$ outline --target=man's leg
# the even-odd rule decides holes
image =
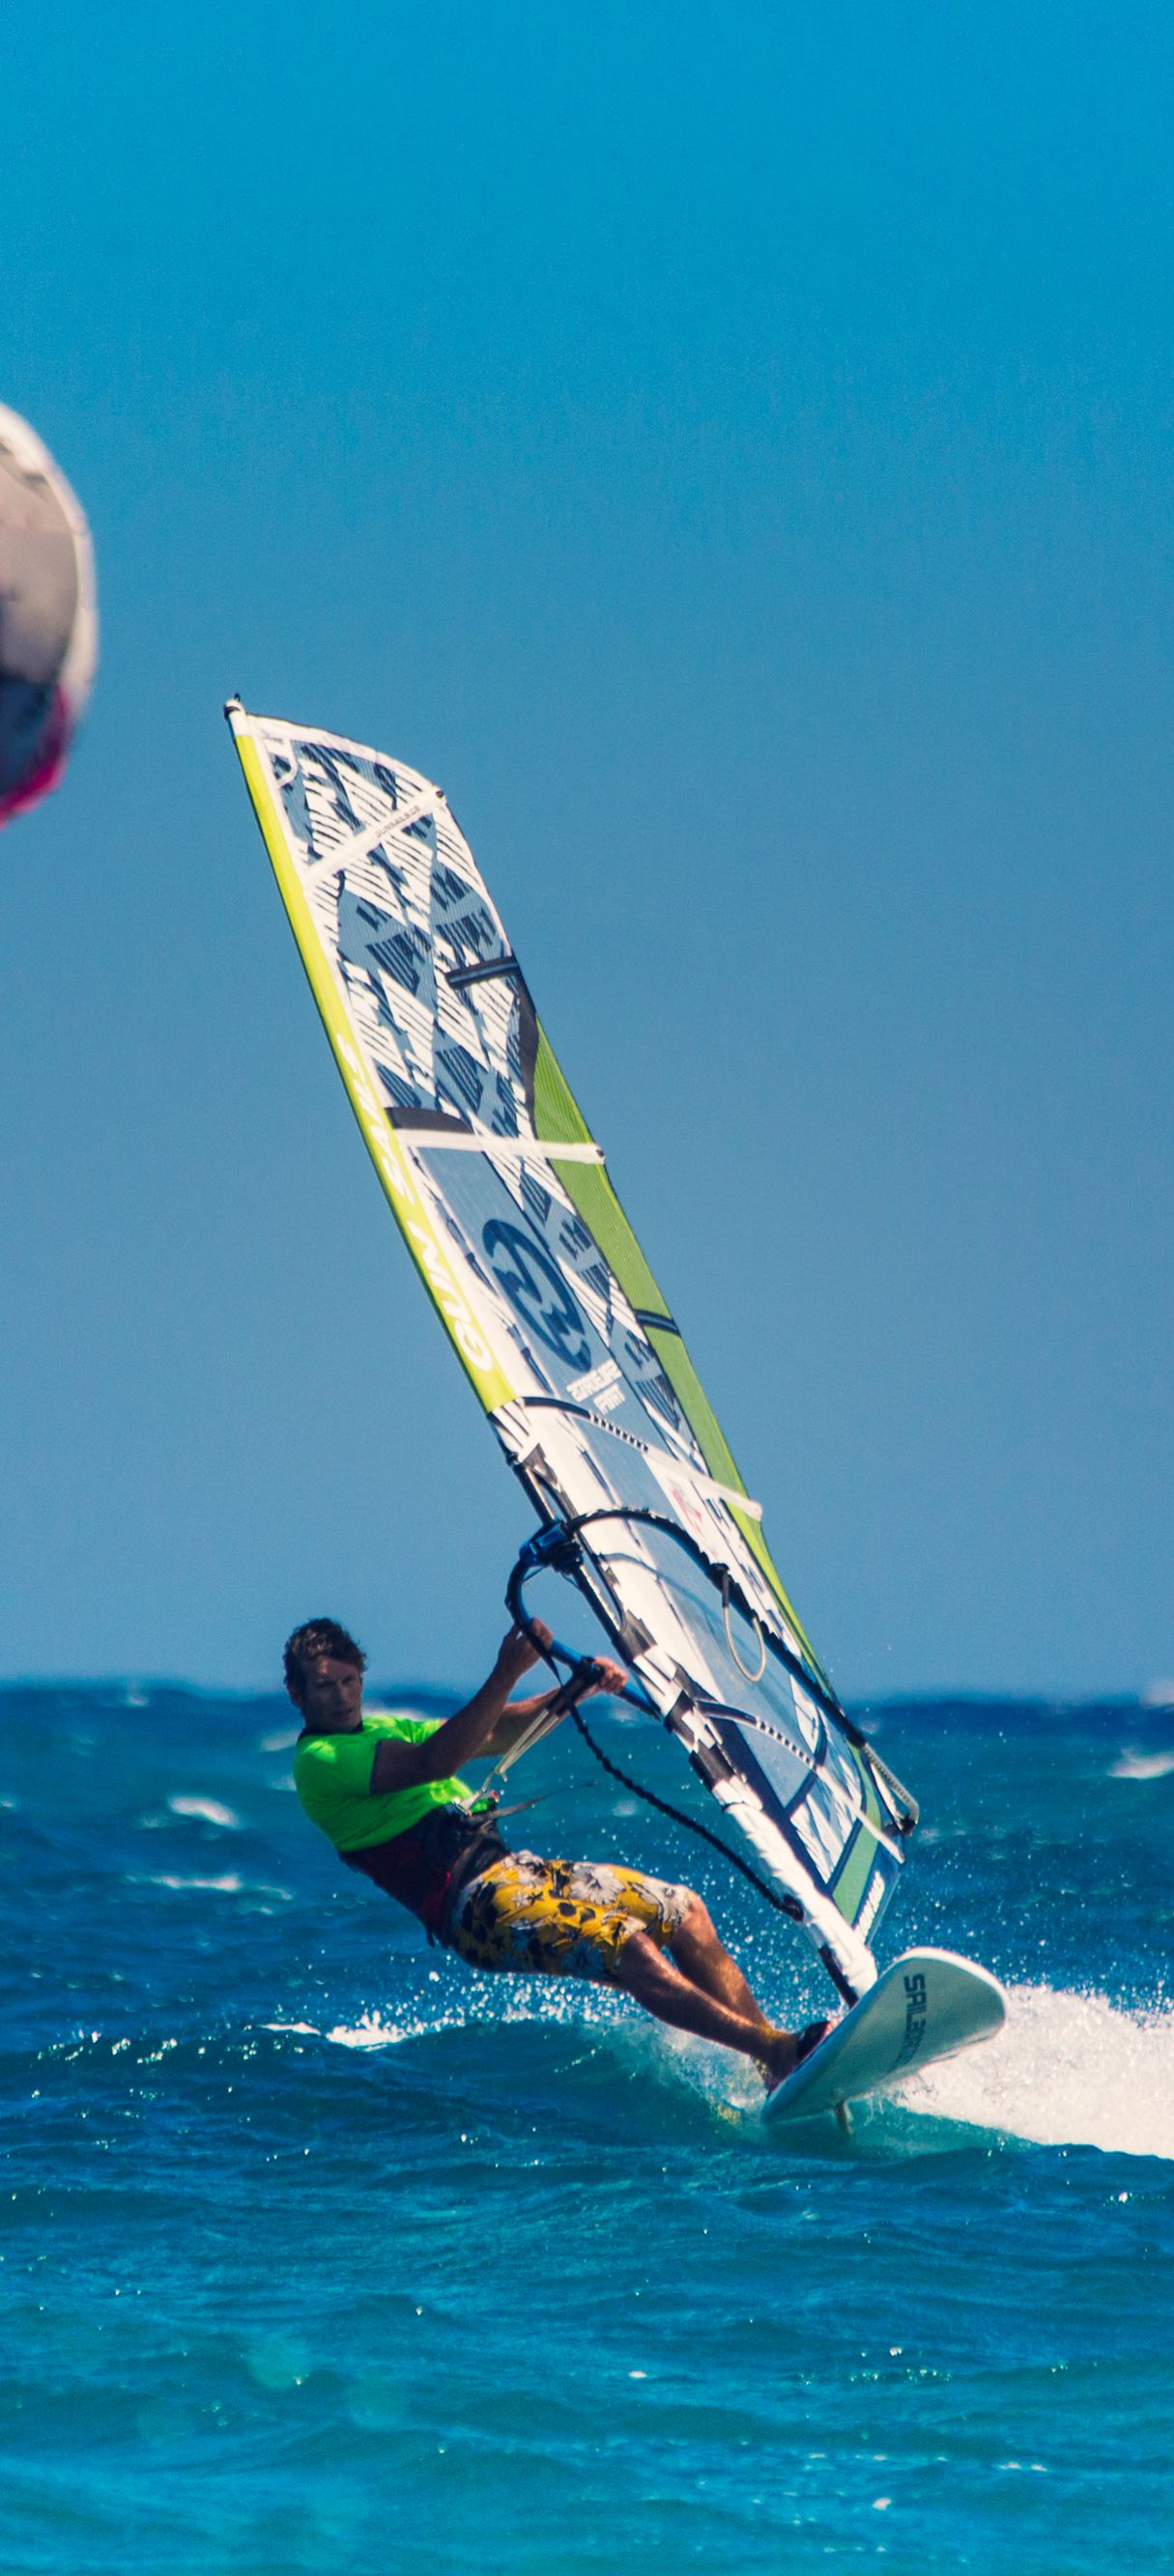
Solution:
[[[767,2023],[751,1997],[751,2012],[742,2011],[691,1980],[644,1930],[636,1930],[623,1943],[615,1969],[616,1982],[656,2018],[757,2059],[772,2084],[791,2071],[798,2055],[795,2036]]]
[[[662,1898],[679,1893],[616,1866],[545,1861],[521,1852],[494,1865],[464,1889],[445,1933],[446,1943],[475,1968],[611,1977],[655,2017],[757,2059],[772,2084],[793,2069],[799,2048],[795,2036],[768,2022],[732,1958],[722,1947],[701,1901],[690,1893],[676,1930],[670,1932]],[[652,1921],[671,1949],[668,1957],[643,1926]]]
[[[690,1982],[769,2035],[775,2035],[775,2026],[768,2021],[736,1963],[720,1941],[703,1902],[695,1896],[680,1928],[668,1943],[669,1955]]]

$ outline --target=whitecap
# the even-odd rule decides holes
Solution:
[[[151,1874],[147,1880],[148,1884],[175,1889],[241,1893],[245,1884],[237,1874],[218,1876],[187,1876],[174,1873]]]
[[[1135,1748],[1127,1748],[1110,1767],[1108,1776],[1122,1779],[1145,1780],[1167,1776],[1174,1771],[1174,1748],[1147,1754]]]
[[[393,2024],[385,2024],[378,2013],[363,2014],[356,2025],[341,2024],[327,2031],[325,2035],[329,2043],[353,2049],[372,2049],[394,2045],[406,2037],[418,2034],[410,2027],[406,2029]],[[427,2028],[435,2028],[436,2024],[429,2024]]]
[[[174,1890],[214,1892],[237,1895],[241,1894],[287,1903],[292,1901],[291,1892],[279,1886],[246,1880],[236,1873],[217,1875],[196,1875],[176,1873],[151,1873],[135,1882]]]
[[[225,1829],[241,1830],[241,1820],[233,1810],[212,1798],[193,1795],[172,1794],[168,1797],[167,1804],[172,1813],[179,1816],[196,1818]]]
[[[904,2108],[1000,2131],[1038,2144],[1093,2146],[1107,2152],[1174,2160],[1174,2011],[1130,2010],[1099,1996],[1027,1985],[1010,1990],[1008,2022],[999,2036],[927,2071],[901,2086],[899,2098]]]

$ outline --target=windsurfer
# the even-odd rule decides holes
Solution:
[[[782,2080],[828,2027],[823,2021],[796,2035],[769,2022],[695,1892],[613,1864],[568,1863],[508,1849],[490,1813],[477,1813],[457,1765],[508,1752],[553,1695],[512,1702],[509,1693],[539,1659],[537,1648],[515,1627],[506,1635],[488,1679],[463,1708],[441,1721],[363,1710],[364,1653],[344,1627],[324,1617],[295,1630],[284,1649],[285,1687],[303,1722],[294,1757],[294,1782],[306,1814],[327,1834],[342,1858],[419,1917],[432,1937],[476,1968],[577,1976],[615,1984],[662,2021],[740,2052],[758,2063],[770,2087]],[[622,1668],[602,1661],[595,1690],[614,1693],[624,1686]],[[535,1621],[534,1636],[549,1645],[550,1633]]]

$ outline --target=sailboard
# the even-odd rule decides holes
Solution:
[[[563,1075],[504,926],[441,789],[394,757],[314,727],[249,713],[234,699],[225,710],[293,935],[363,1137],[411,1257],[505,1456],[536,1512],[538,1528],[517,1562],[507,1599],[524,1621],[526,1583],[551,1566],[575,1584],[631,1678],[625,1697],[669,1730],[736,1836],[737,1863],[810,1938],[840,1997],[852,2004],[877,1978],[872,1943],[899,1876],[917,1808],[843,1708],[786,1592],[750,1497],[691,1362],[685,1341],[618,1199],[604,1156]],[[555,1669],[577,1661],[556,1643]]]
[[[996,1978],[976,1964],[942,1949],[926,1948],[902,1954],[789,2075],[770,2090],[763,2108],[767,2121],[809,2120],[885,2089],[998,2033],[1006,2018],[1006,1995]]]

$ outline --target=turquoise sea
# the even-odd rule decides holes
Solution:
[[[924,1825],[878,1946],[884,1959],[919,1939],[971,1952],[1010,1984],[1012,2015],[1004,2037],[836,2128],[766,2132],[749,2071],[595,1990],[473,1978],[329,1854],[290,1794],[290,1712],[282,1699],[92,1685],[0,1691],[4,1938],[0,2566],[6,2575],[328,2576],[735,2571],[878,2565],[913,2576],[950,2568],[1066,2576],[1174,2568],[1174,2029],[1168,1967],[1173,1918],[1174,1708],[914,1702],[866,1712],[886,1757],[922,1798]],[[616,1788],[569,1736],[539,1750],[527,1786],[560,1786],[515,1837],[546,1850],[626,1857],[696,1883],[769,2004],[806,2019],[827,1993],[811,1955],[713,1855]],[[602,1717],[608,1751],[654,1785],[692,1797],[686,1770],[646,1723]],[[371,1698],[438,1712],[455,1702],[402,1687]]]

